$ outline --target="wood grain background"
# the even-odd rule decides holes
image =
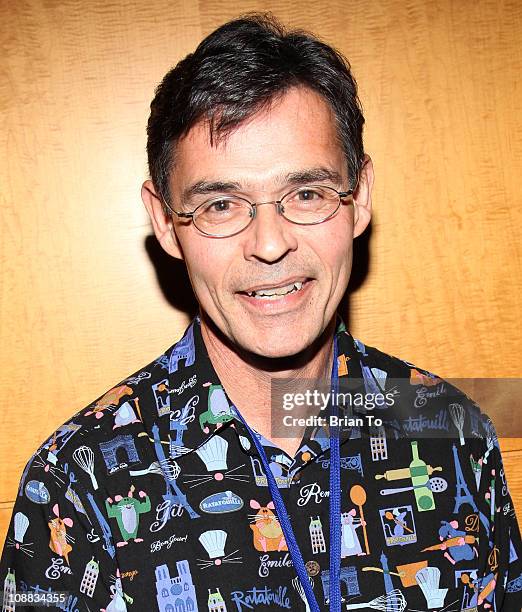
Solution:
[[[350,59],[366,115],[365,145],[377,169],[372,230],[357,241],[351,296],[346,305],[346,319],[355,337],[446,377],[520,377],[522,276],[520,237],[522,156],[522,4],[517,0],[374,0],[365,3],[348,0],[246,0],[150,0],[145,3],[119,0],[0,0],[2,77],[0,84],[1,283],[0,295],[1,357],[0,538],[4,535],[22,469],[32,452],[59,424],[125,376],[149,362],[179,338],[189,319],[193,303],[186,274],[160,254],[138,195],[145,172],[145,126],[154,89],[166,71],[195,47],[200,39],[225,20],[251,10],[270,10],[290,26],[308,28],[339,48]],[[508,480],[517,508],[522,512],[522,439],[502,440]]]

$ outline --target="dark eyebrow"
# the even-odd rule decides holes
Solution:
[[[281,181],[284,185],[301,185],[312,184],[316,182],[330,181],[336,184],[342,184],[342,177],[340,173],[334,170],[323,167],[319,167],[295,171],[284,175]],[[222,193],[237,191],[242,189],[240,183],[231,181],[216,181],[200,180],[185,189],[183,193],[183,202],[188,202],[194,195],[204,195],[221,192]]]
[[[227,192],[236,191],[241,188],[239,183],[235,182],[213,181],[200,180],[183,191],[183,201],[189,200],[192,196],[209,194],[217,192]]]
[[[285,176],[285,182],[290,185],[312,184],[316,182],[330,181],[336,184],[341,185],[343,180],[341,174],[336,171],[322,167],[312,168],[290,173]]]

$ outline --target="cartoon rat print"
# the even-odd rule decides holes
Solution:
[[[123,541],[116,543],[118,547],[125,546],[131,538],[136,542],[142,542],[143,540],[137,537],[140,519],[140,515],[150,511],[151,507],[150,499],[145,492],[140,491],[138,495],[144,501],[140,501],[132,496],[135,489],[133,484],[127,497],[123,497],[119,495],[115,496],[115,502],[109,497],[105,502],[107,513],[109,518],[116,518]]]
[[[73,527],[73,520],[69,518],[60,518],[59,513],[59,507],[57,503],[53,507],[53,512],[56,517],[47,522],[50,530],[50,539],[49,546],[51,550],[60,556],[64,557],[68,565],[69,564],[68,555],[72,551],[72,547],[69,543],[72,539],[66,532],[66,527]]]
[[[251,516],[255,522],[249,526],[253,532],[253,545],[256,550],[265,552],[270,551],[288,551],[287,545],[278,519],[273,511],[275,507],[271,500],[266,506],[261,506],[260,503],[253,499],[249,501],[251,508],[258,510],[257,514]]]
[[[440,540],[442,544],[435,545],[422,550],[444,550],[444,556],[453,565],[464,560],[470,560],[478,555],[476,548],[471,546],[475,541],[475,537],[463,531],[458,529],[458,521],[454,520],[450,522],[441,521],[441,526],[438,531]]]

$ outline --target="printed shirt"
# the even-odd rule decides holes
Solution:
[[[47,600],[52,608],[72,612],[136,610],[227,612],[253,610],[307,610],[302,586],[297,578],[255,445],[215,372],[202,339],[200,317],[195,317],[180,340],[151,364],[121,382],[59,428],[34,454],[23,472],[0,565],[0,582],[3,586],[3,610],[28,609]],[[339,382],[360,381],[365,397],[392,396],[394,403],[343,405],[346,422],[340,426],[341,476],[341,564],[339,577],[344,609],[403,610],[451,612],[461,610],[520,611],[522,588],[522,545],[494,427],[472,400],[433,374],[367,346],[352,337],[338,315],[337,328]],[[282,496],[320,609],[329,610],[329,439],[321,425],[309,425],[294,458],[259,435]],[[380,427],[366,418],[370,410],[384,422]]]

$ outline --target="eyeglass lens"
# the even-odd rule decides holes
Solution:
[[[195,226],[202,232],[217,236],[227,236],[237,233],[248,226],[254,215],[254,207],[248,200],[235,196],[224,196],[210,200],[199,206],[196,210],[193,218]],[[297,224],[316,224],[328,218],[340,204],[340,197],[337,191],[332,188],[317,186],[304,186],[293,190],[281,198],[281,212],[286,219]]]

